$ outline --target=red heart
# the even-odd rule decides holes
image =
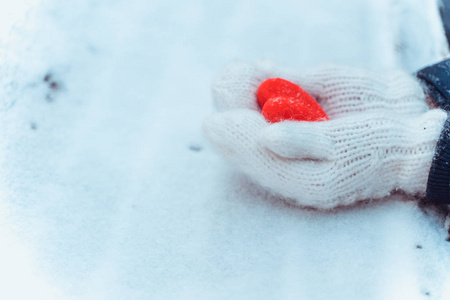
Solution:
[[[265,81],[259,86],[257,93],[257,98],[259,103],[262,108],[262,114],[268,122],[273,123],[286,120],[299,121],[325,121],[330,119],[320,106],[315,99],[297,85],[281,78],[273,78]]]

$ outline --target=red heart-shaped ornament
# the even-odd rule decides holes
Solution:
[[[299,121],[325,121],[330,119],[315,99],[297,85],[281,78],[273,78],[265,81],[259,86],[257,93],[257,98],[259,103],[262,108],[262,113],[266,120],[271,123],[274,123],[286,120]]]

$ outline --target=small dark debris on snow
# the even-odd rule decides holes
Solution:
[[[49,73],[45,75],[44,80],[45,82],[49,82],[51,78],[52,77],[50,73]]]
[[[427,296],[430,296],[432,294],[430,292],[426,291],[423,293]]]
[[[37,124],[35,122],[31,122],[30,124],[30,128],[33,130],[37,130]]]
[[[60,84],[56,81],[53,79],[53,75],[51,73],[47,73],[44,77],[43,81],[49,83],[49,88],[54,90],[58,90],[60,88]]]
[[[196,152],[200,152],[202,149],[202,147],[198,145],[190,145],[189,148],[189,150]]]
[[[416,246],[417,249],[422,249],[422,245],[419,244],[417,245]]]
[[[50,84],[50,88],[53,90],[58,90],[60,89],[60,85],[56,82],[51,82]]]
[[[62,84],[56,80],[54,79],[54,75],[50,72],[49,72],[44,76],[43,80],[48,86],[49,90],[46,96],[47,103],[48,102],[53,102],[55,99],[55,93],[61,90],[62,88]]]

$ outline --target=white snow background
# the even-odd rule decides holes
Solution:
[[[273,197],[231,169],[207,144],[201,134],[202,119],[213,112],[210,88],[215,76],[232,60],[254,61],[268,58],[279,64],[298,68],[331,62],[376,69],[403,68],[412,72],[445,56],[447,51],[435,1],[424,0],[334,1],[241,0],[217,1],[80,0],[74,1],[42,0],[0,0],[0,299],[307,299],[450,299],[450,244],[440,219],[419,209],[416,199],[397,196],[327,212],[293,207]]]

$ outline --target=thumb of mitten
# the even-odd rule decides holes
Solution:
[[[260,132],[258,139],[259,144],[267,148],[281,157],[297,159],[331,160],[335,152],[335,146],[330,136],[327,135],[327,129],[330,125],[331,121],[327,122],[291,122],[287,121],[270,125]]]

